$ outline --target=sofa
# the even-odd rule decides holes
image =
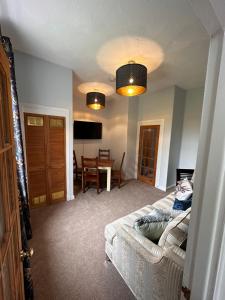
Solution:
[[[182,284],[183,271],[185,256],[185,252],[181,247],[187,239],[188,227],[190,218],[191,208],[184,211],[175,211],[172,209],[174,201],[174,193],[172,193],[156,202],[152,205],[148,205],[132,213],[109,224],[105,228],[105,250],[108,260],[110,260],[116,268],[136,298],[145,300],[158,299],[173,300],[180,299]],[[158,208],[162,209],[171,210],[172,219],[167,226],[157,244],[146,238],[136,231],[133,227],[134,222],[138,217],[143,216],[151,212],[154,208]]]

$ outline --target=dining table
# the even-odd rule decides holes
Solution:
[[[98,169],[102,170],[106,170],[107,172],[107,191],[110,191],[111,189],[111,172],[114,161],[115,160],[109,159],[111,160],[105,159],[100,159],[102,160],[98,160]]]

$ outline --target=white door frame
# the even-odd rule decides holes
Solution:
[[[223,299],[225,294],[225,284],[224,286],[225,278],[225,225],[224,228],[221,244],[220,251],[220,255],[218,265],[217,275],[216,279],[214,295],[214,299]]]
[[[66,121],[66,175],[67,181],[66,179],[67,189],[67,201],[72,200],[74,199],[73,188],[73,164],[70,162],[72,161],[70,151],[70,147],[72,150],[70,143],[70,132],[69,134],[70,126],[70,121],[69,123],[70,117],[70,113],[68,109],[39,105],[27,103],[20,103],[20,111],[21,123],[21,127],[23,138],[24,151],[26,154],[25,139],[24,114],[25,113],[41,114],[45,115],[60,116],[65,117]],[[25,158],[26,160],[26,156],[25,154]]]
[[[225,92],[225,24],[224,19],[225,5],[225,1],[207,0],[203,1],[197,0],[189,0],[190,3],[195,13],[210,36],[210,44],[208,58],[202,115],[200,135],[196,168],[195,185],[192,208],[192,214],[190,222],[184,271],[183,280],[183,286],[191,290],[191,300],[199,299],[204,300],[217,300],[224,299],[225,259],[225,237],[224,233],[225,225],[225,205],[224,201],[225,187],[225,136],[223,126],[224,122],[225,104],[224,100]]]
[[[135,178],[137,178],[138,168],[138,161],[139,147],[140,131],[140,127],[142,126],[155,125],[159,125],[160,127],[159,137],[158,148],[157,162],[156,173],[155,187],[164,190],[164,187],[161,187],[160,184],[160,172],[161,168],[162,152],[163,148],[162,147],[163,143],[164,123],[164,119],[157,119],[153,120],[139,121],[137,127],[137,131],[136,148],[136,152],[135,171]]]

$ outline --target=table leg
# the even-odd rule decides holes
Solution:
[[[107,170],[107,191],[110,191],[111,189],[111,167],[108,167]]]

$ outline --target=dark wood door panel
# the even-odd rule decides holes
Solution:
[[[26,151],[28,166],[29,199],[32,207],[36,207],[65,200],[66,196],[66,166],[65,135],[65,118],[61,117],[50,116],[34,114],[25,114],[26,147]]]
[[[61,165],[65,165],[65,155],[64,144],[65,146],[64,140],[63,133],[58,133],[54,134],[52,131],[51,134],[49,136],[49,166],[53,165],[56,166]]]
[[[14,191],[12,187],[16,185],[15,179],[13,175],[14,168],[13,165],[13,153],[12,149],[5,153],[6,174],[7,181],[8,195],[9,199],[8,201],[9,205],[9,209],[12,214],[15,211],[16,207],[16,198],[17,198]]]
[[[140,127],[139,144],[138,169],[138,179],[144,182],[154,186],[155,184],[156,169],[157,165],[158,146],[159,134],[160,126],[158,125],[148,125]]]
[[[12,106],[12,100],[10,90],[10,73],[8,59],[1,45],[0,48],[0,300],[13,299],[18,299],[23,300],[24,298],[23,282],[22,263],[20,259],[21,241],[21,236],[19,218],[19,203],[17,190],[16,166],[13,133]]]
[[[32,207],[43,206],[47,204],[48,202],[48,196],[47,183],[46,170],[40,170],[38,171],[29,172],[28,175],[28,181],[29,195],[30,203]]]
[[[65,176],[65,168],[63,167],[64,168],[59,168],[55,169],[53,168],[48,170],[49,178],[49,189],[51,201],[52,203],[60,201],[65,200],[66,195]]]
[[[56,168],[57,166],[61,168],[63,166],[65,166],[65,134],[64,119],[60,118],[56,118],[50,117],[49,119],[49,123],[48,144],[48,161],[49,167],[53,166]]]
[[[27,167],[29,171],[39,170],[41,169],[45,169],[46,152],[46,148],[45,146],[46,142],[45,131],[46,131],[45,126],[45,121],[44,116],[40,115],[37,115],[25,114],[25,118],[26,140],[26,147],[27,163]]]
[[[50,200],[52,204],[56,202],[65,200],[66,196],[66,173],[65,165],[66,167],[65,160],[65,119],[61,117],[56,117],[50,116],[48,124],[49,124],[48,138],[48,170],[49,186]]]

